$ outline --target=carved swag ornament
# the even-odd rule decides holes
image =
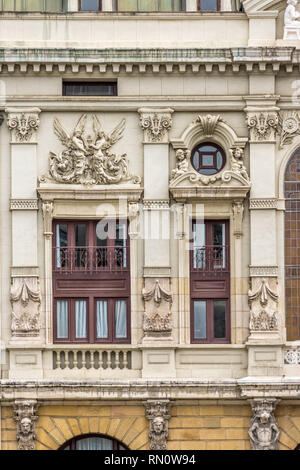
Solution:
[[[144,316],[143,331],[148,335],[163,335],[170,334],[171,330],[172,330],[171,313],[170,309],[172,304],[172,293],[164,289],[161,285],[159,280],[156,280],[154,286],[148,290],[143,289],[142,293],[143,299],[147,302],[152,301],[150,305],[146,309]],[[168,311],[163,311],[160,307],[163,300],[169,304]]]
[[[268,399],[264,399],[266,400],[252,401],[251,404],[254,415],[250,423],[249,433],[252,450],[278,450],[278,440],[280,431],[274,416],[274,412],[276,405],[276,400]]]
[[[168,421],[170,418],[170,404],[169,400],[165,400],[155,401],[149,400],[145,403],[146,409],[146,416],[150,423],[149,429],[150,447],[151,450],[166,450],[167,445],[168,431]]]
[[[74,130],[70,136],[56,117],[54,121],[54,131],[57,136],[66,149],[57,155],[51,151],[49,162],[49,172],[53,180],[62,183],[91,185],[102,184],[116,184],[125,181],[131,181],[137,185],[142,180],[129,174],[127,155],[123,154],[120,156],[110,152],[110,148],[123,137],[125,126],[125,118],[108,134],[103,131],[101,124],[96,115],[92,115],[93,130],[88,132],[87,127],[88,114],[83,114],[79,120]],[[42,177],[39,181],[44,182],[47,177]]]
[[[35,442],[36,437],[35,430],[35,422],[38,418],[37,413],[37,400],[16,400],[14,406],[15,416],[14,418],[17,423],[17,434],[18,450],[35,450]]]
[[[278,293],[272,290],[265,278],[258,278],[256,281],[256,289],[248,292],[249,303],[251,308],[250,315],[250,330],[259,331],[273,331],[278,329],[277,307],[278,303]]]
[[[11,330],[13,336],[38,336],[40,329],[40,321],[39,323],[40,314],[39,310],[41,301],[39,282],[36,278],[14,278],[13,283],[11,288],[10,299],[12,306],[12,319]]]

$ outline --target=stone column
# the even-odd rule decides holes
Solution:
[[[169,350],[167,344],[172,341],[172,297],[170,281],[171,272],[170,263],[170,217],[169,194],[169,131],[172,125],[172,116],[173,110],[169,108],[139,108],[140,118],[140,125],[144,132],[144,199],[143,203],[144,233],[144,289],[142,293],[145,301],[145,308],[143,328],[144,332],[143,344],[151,344],[157,349],[144,351],[144,375],[174,376],[175,372],[174,351],[171,347]]]
[[[149,430],[150,450],[166,450],[167,446],[168,432],[168,421],[170,418],[170,400],[149,400],[145,403],[146,411],[146,417],[149,421]]]
[[[35,429],[35,421],[38,419],[37,412],[38,405],[36,400],[16,400],[14,404],[14,408],[15,416],[14,418],[17,423],[17,436],[16,436],[19,450],[35,450],[35,442],[36,438]]]
[[[278,440],[280,431],[274,415],[275,408],[278,402],[276,399],[255,399],[250,401],[253,412],[253,416],[250,424],[249,433],[252,450],[278,450]]]
[[[247,122],[250,133],[250,169],[252,185],[250,197],[251,250],[249,303],[250,309],[250,335],[248,341],[249,356],[248,361],[248,375],[267,375],[272,376],[281,375],[283,366],[282,353],[282,342],[281,321],[278,309],[278,303],[279,295],[277,286],[278,282],[277,251],[277,208],[275,175],[276,169],[276,143],[275,138],[279,125],[278,110],[275,99],[265,99],[257,100],[253,98],[247,101]]]
[[[11,156],[11,193],[10,206],[12,222],[12,256],[10,301],[12,305],[11,342],[20,345],[27,342],[39,344],[41,340],[40,335],[40,305],[41,301],[39,279],[37,248],[37,220],[38,202],[36,190],[37,186],[37,133],[39,126],[39,120],[40,108],[6,108],[7,124],[11,134],[10,152]],[[22,359],[19,351],[10,351],[10,378],[23,377],[27,370],[32,376],[37,377],[40,373],[41,351],[33,351],[29,363],[27,363],[28,355]]]

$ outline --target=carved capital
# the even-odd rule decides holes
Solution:
[[[251,142],[263,142],[274,141],[276,135],[279,130],[279,116],[277,111],[269,111],[271,112],[265,111],[258,111],[248,112],[246,120],[250,132]]]
[[[150,450],[166,450],[167,446],[168,430],[168,421],[170,418],[170,400],[149,400],[145,403],[146,411],[146,416],[149,421],[149,428]]]
[[[170,336],[172,329],[172,320],[171,309],[173,298],[172,293],[162,286],[162,283],[169,284],[169,279],[161,280],[156,280],[154,285],[152,279],[146,279],[145,282],[146,286],[142,291],[142,295],[145,302],[145,307],[143,329],[146,336]]]
[[[250,423],[249,433],[252,450],[278,450],[278,440],[280,431],[274,415],[275,408],[278,401],[275,399],[256,399],[251,401],[251,405],[253,412],[253,416]]]
[[[39,113],[42,111],[38,108],[6,108],[7,118],[7,123],[8,127],[11,132],[11,142],[16,143],[31,143],[36,142],[36,135],[40,124]]]
[[[15,414],[14,418],[17,423],[17,434],[18,450],[34,450],[36,437],[35,430],[35,421],[38,419],[37,412],[38,405],[36,400],[16,400],[14,404],[14,410]]]
[[[144,143],[168,143],[168,133],[172,126],[172,116],[173,110],[169,108],[162,109],[160,108],[142,108],[137,111],[140,113],[140,125],[144,132]]]
[[[278,302],[279,296],[277,290],[277,278],[271,278],[267,279],[260,277],[256,278],[252,278],[252,290],[249,290],[248,297],[250,308],[250,332],[269,332],[278,331]]]
[[[233,221],[233,227],[234,234],[236,238],[240,238],[243,234],[242,226],[244,210],[244,206],[242,202],[241,201],[237,201],[232,203]]]
[[[53,202],[49,201],[45,201],[42,205],[43,216],[44,226],[44,235],[47,239],[51,239],[52,235],[53,235],[52,230],[53,207]]]
[[[11,328],[12,336],[16,337],[21,336],[21,337],[28,336],[30,337],[39,335],[40,331],[40,306],[41,300],[39,282],[38,278],[34,277],[13,277],[10,294],[10,299],[12,307],[12,319]]]

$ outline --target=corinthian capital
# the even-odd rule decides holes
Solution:
[[[36,142],[36,136],[38,128],[40,123],[39,118],[39,113],[42,111],[38,108],[8,108],[4,111],[7,113],[7,123],[8,127],[11,132],[11,143],[32,143]]]
[[[144,132],[144,143],[168,143],[168,133],[172,126],[172,116],[173,110],[169,108],[142,108],[137,111],[140,113],[140,125]]]
[[[254,110],[248,112],[246,120],[248,127],[250,131],[250,137],[252,142],[265,142],[274,141],[276,135],[279,130],[279,116],[277,110],[269,110],[271,111],[263,110]]]

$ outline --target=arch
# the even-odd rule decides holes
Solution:
[[[60,446],[58,450],[129,450],[125,444],[118,440],[107,435],[96,433],[87,434],[79,435],[70,439],[61,446]],[[81,442],[84,445],[79,446]]]
[[[289,146],[283,157],[279,168],[278,177],[278,197],[279,199],[283,199],[285,198],[284,193],[284,181],[286,170],[290,160],[295,152],[296,152],[299,147],[300,149],[300,137],[298,137],[295,141],[293,145]]]

